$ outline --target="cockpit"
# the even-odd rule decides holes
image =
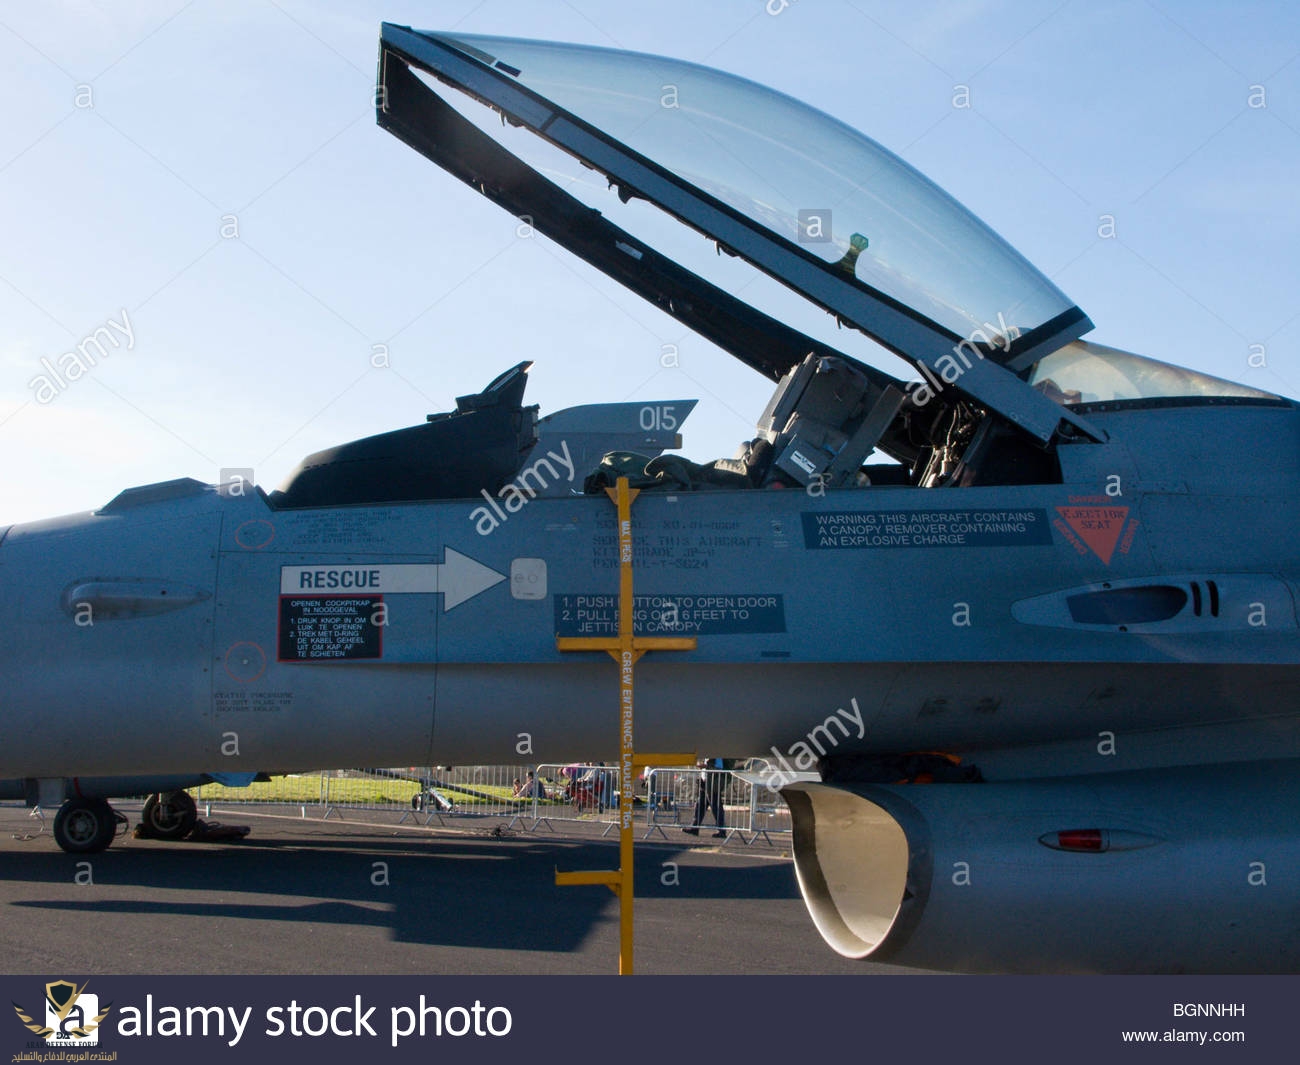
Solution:
[[[308,456],[267,500],[276,509],[466,498],[495,494],[562,440],[588,493],[600,490],[625,474],[636,488],[680,491],[815,487],[818,491],[893,486],[929,487],[1060,482],[1056,446],[1038,447],[1003,422],[969,404],[921,403],[917,393],[874,378],[851,361],[812,353],[783,376],[757,422],[754,437],[741,443],[734,457],[697,462],[671,451],[683,447],[679,428],[695,405],[688,399],[663,404],[617,403],[575,407],[539,419],[537,407],[523,405],[529,361],[503,372],[477,394],[458,397],[454,411],[430,415],[423,424],[359,440]],[[1089,409],[1218,403],[1289,404],[1275,395],[1112,348],[1076,341],[1035,365],[1029,380],[1034,388],[1061,405]],[[670,429],[646,424],[645,411],[658,406],[681,412]],[[539,494],[568,494],[565,486],[540,484]]]
[[[683,444],[677,433],[647,432],[638,419],[643,403],[574,408],[543,419],[522,402],[528,364],[520,364],[427,423],[311,455],[270,500],[277,507],[472,497],[504,486],[547,448],[548,431],[564,424],[592,490],[624,471],[644,486],[679,490],[818,486],[829,491],[883,485],[922,487],[1060,482],[1059,448],[1105,441],[1095,417],[1125,407],[1210,404],[1287,404],[1268,393],[1079,339],[1093,324],[1055,285],[952,197],[870,138],[819,111],[756,83],[683,61],[585,46],[421,31],[385,23],[381,38],[377,121],[447,171],[777,384],[774,394],[735,456],[699,462],[669,453]],[[687,227],[910,364],[916,378],[900,379],[794,327],[778,310],[765,311],[612,220],[635,199]],[[523,158],[516,131],[582,173],[602,175],[615,195],[599,210]],[[501,129],[465,116],[479,104],[502,118]]]

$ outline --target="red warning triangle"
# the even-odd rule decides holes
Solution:
[[[1109,564],[1126,521],[1129,509],[1125,506],[1068,506],[1055,508],[1069,526],[1104,563]]]

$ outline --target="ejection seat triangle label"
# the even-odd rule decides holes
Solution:
[[[1109,565],[1120,539],[1129,511],[1128,506],[1057,506],[1057,511],[1072,530],[1105,564]]]

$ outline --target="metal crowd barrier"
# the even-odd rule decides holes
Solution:
[[[558,830],[557,823],[603,825],[602,837],[618,827],[619,768],[601,763],[547,763],[534,766],[482,766],[375,768],[312,772],[280,776],[239,789],[208,784],[192,791],[207,817],[214,805],[296,806],[300,816],[341,817],[348,811],[400,814],[397,824],[413,819],[426,826],[468,819],[497,818],[525,831]],[[724,845],[737,836],[747,845],[759,838],[791,831],[788,810],[776,792],[763,784],[768,778],[761,760],[751,760],[742,770],[702,770],[692,767],[655,768],[637,780],[633,814],[644,827],[643,840],[657,832],[668,840],[667,828],[692,828],[704,777],[705,807],[699,835],[725,831]],[[713,826],[712,798],[715,788],[723,807],[723,828]],[[531,788],[527,780],[530,768],[535,774]]]
[[[772,833],[790,833],[792,829],[788,809],[777,790],[767,785],[773,779],[762,759],[748,760],[743,769],[725,770],[678,767],[653,769],[646,777],[646,839],[656,832],[669,839],[665,825],[685,830],[697,829],[699,835],[725,833],[724,845],[736,836],[748,846],[761,836],[770,843]],[[722,808],[722,824],[716,823],[715,794]]]
[[[775,779],[764,759],[751,759],[747,768],[735,771],[732,776],[743,783],[745,790],[747,824],[746,829],[751,835],[746,844],[751,844],[761,836],[771,844],[771,833],[792,834],[792,823],[789,808],[779,794],[779,790],[770,786],[770,782]]]
[[[532,813],[532,824],[526,827],[535,830],[543,825],[554,831],[554,821],[604,824],[602,837],[614,830],[618,823],[619,787],[619,768],[599,763],[540,764],[537,768],[537,775],[546,788],[547,802],[535,801]]]
[[[308,807],[324,809],[328,774],[322,770],[278,776],[266,781],[255,782],[245,787],[229,787],[217,784],[206,784],[190,791],[196,802],[205,812],[204,816],[210,816],[213,803],[247,805],[275,805],[298,806],[301,818],[307,818]]]
[[[445,825],[448,818],[516,817],[534,810],[536,796],[530,796],[526,785],[529,766],[459,766],[349,769],[279,776],[241,789],[210,784],[192,790],[197,802],[210,811],[212,805],[285,805],[297,807],[302,818],[314,813],[325,819],[348,811],[399,812],[399,824],[415,818],[427,826],[435,820]]]
[[[436,817],[441,825],[449,818],[475,818],[486,817],[507,818],[510,827],[530,818],[536,825],[539,808],[548,805],[547,789],[537,772],[530,787],[528,774],[536,767],[525,766],[464,766],[430,769],[422,782],[421,802],[412,804],[416,812],[423,812],[426,826]]]

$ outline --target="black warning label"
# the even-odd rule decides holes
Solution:
[[[1052,538],[1045,509],[964,511],[943,510],[884,512],[803,512],[802,517],[805,545],[809,549],[914,548],[945,547],[1011,547],[1052,545]]]
[[[382,596],[331,597],[321,596],[281,596],[279,602],[278,661],[315,661],[349,659],[378,659],[382,657],[382,635],[384,619],[376,616],[381,609]]]

